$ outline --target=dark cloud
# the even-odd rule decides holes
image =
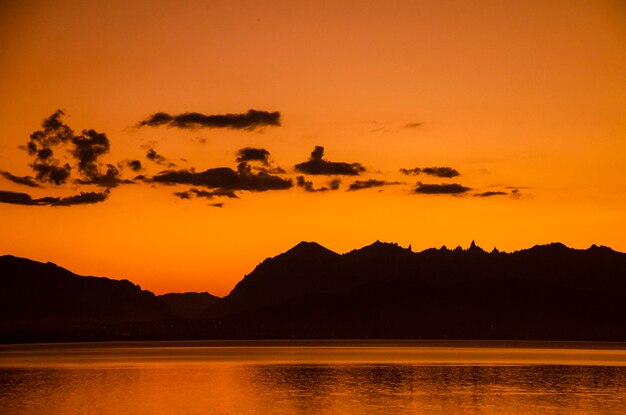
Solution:
[[[508,193],[507,192],[499,191],[486,191],[488,192],[478,193],[473,196],[480,197],[488,197],[504,195],[508,195]]]
[[[191,199],[191,193],[188,191],[185,191],[181,192],[174,192],[174,195],[180,198],[181,199],[187,199],[185,200]]]
[[[412,122],[414,123],[409,123],[405,124],[405,128],[415,128],[419,127],[423,125],[423,123],[419,122]]]
[[[418,183],[418,186],[415,190],[416,193],[429,194],[462,194],[472,189],[458,184],[426,184]]]
[[[422,168],[416,167],[418,168],[408,169],[401,168],[400,172],[406,175],[414,175],[425,174],[438,177],[445,178],[450,178],[455,177],[461,175],[456,169],[449,167],[430,167]]]
[[[269,158],[270,154],[268,150],[260,148],[255,148],[248,147],[238,150],[236,161],[240,162],[259,161],[266,165],[270,164],[269,163]]]
[[[359,175],[360,173],[365,171],[365,168],[359,163],[334,162],[328,161],[323,159],[324,153],[324,147],[320,146],[316,146],[312,153],[308,161],[296,165],[295,169],[300,172],[312,175]]]
[[[269,174],[285,174],[286,172],[283,168],[279,167],[267,167],[253,166],[252,169],[258,172],[261,172]]]
[[[163,155],[158,153],[155,148],[153,143],[142,147],[147,150],[146,154],[146,158],[150,161],[156,164],[167,167],[171,169],[177,167],[177,165],[169,160]]]
[[[30,136],[29,141],[25,147],[29,154],[36,157],[31,165],[36,174],[36,179],[40,182],[48,182],[57,185],[63,184],[71,177],[72,167],[67,160],[68,154],[76,160],[79,178],[75,182],[81,184],[94,184],[105,187],[114,187],[124,182],[120,177],[119,172],[114,166],[102,164],[99,159],[110,151],[110,142],[107,136],[92,129],[85,130],[79,135],[75,135],[74,131],[62,121],[62,116],[66,114],[62,110],[58,110],[42,122],[42,129],[34,132]],[[100,169],[107,169],[103,173]]]
[[[162,112],[156,113],[139,123],[137,127],[148,126],[155,127],[165,125],[172,127],[187,129],[202,128],[226,128],[250,130],[265,126],[280,126],[280,113],[276,112],[260,111],[251,109],[246,113],[237,114],[207,115],[195,112],[172,115]]]
[[[88,179],[99,175],[99,169],[98,158],[110,151],[110,142],[105,133],[99,133],[91,129],[83,131],[82,135],[73,137],[72,141],[74,145],[73,155],[78,161],[78,170]]]
[[[35,173],[36,179],[41,182],[48,182],[57,185],[65,183],[70,176],[71,168],[68,163],[63,163],[54,150],[60,145],[69,144],[74,136],[73,130],[62,122],[62,117],[65,113],[61,110],[57,110],[47,118],[42,121],[42,129],[34,132],[29,136],[29,140],[25,147],[30,155],[36,157],[31,165]]]
[[[409,175],[418,175],[420,174],[422,169],[420,168],[409,169],[401,168],[400,171],[402,174]]]
[[[390,182],[372,179],[365,181],[356,181],[349,185],[348,191],[353,191],[371,188],[376,187],[380,187],[388,185],[393,185],[402,184],[399,182]]]
[[[34,201],[31,196],[25,193],[6,191],[0,190],[0,203],[16,204],[23,205],[41,205],[45,203]]]
[[[103,192],[80,192],[80,194],[68,197],[62,198],[45,198],[48,199],[52,199],[51,206],[68,206],[82,204],[93,204],[105,201],[111,193],[107,190]]]
[[[279,190],[291,188],[294,185],[290,179],[286,179],[263,172],[253,173],[250,167],[247,163],[243,162],[238,165],[237,171],[226,167],[214,168],[199,172],[185,169],[173,171],[173,170],[162,172],[156,175],[152,179],[154,182],[166,184],[185,184],[220,189],[223,191],[232,191],[241,190],[256,191]]]
[[[224,203],[219,202],[221,203],[215,203],[208,205],[210,206],[219,208],[223,208],[224,204]]]
[[[53,206],[69,206],[81,204],[92,204],[102,202],[108,198],[109,194],[108,190],[100,193],[96,192],[81,192],[80,194],[62,198],[60,197],[45,197],[37,199],[33,199],[30,195],[23,193],[4,191],[0,190],[0,203],[6,203],[23,205],[40,206],[44,205]]]
[[[126,164],[127,164],[128,168],[129,166],[133,171],[138,172],[142,170],[142,165],[140,160],[128,160]]]
[[[115,166],[108,164],[107,169],[105,173],[101,173],[97,170],[85,179],[77,179],[75,183],[82,184],[90,184],[109,188],[116,187],[121,184],[130,184],[135,183],[130,180],[126,180],[121,178],[119,170]]]
[[[428,167],[423,169],[422,168],[422,173],[438,177],[446,178],[450,178],[455,177],[461,175],[456,169],[449,167]]]
[[[173,170],[165,171],[153,176],[152,180],[157,183],[172,184],[184,184],[209,187],[209,188],[228,187],[235,186],[238,181],[238,173],[231,168],[223,167],[206,170],[202,172],[196,172],[192,169]]]
[[[28,176],[16,176],[6,171],[0,171],[0,174],[8,180],[13,182],[19,184],[31,187],[41,187],[32,177]]]
[[[298,176],[296,179],[297,186],[302,188],[308,192],[322,192],[334,190],[338,190],[341,183],[341,179],[334,179],[329,182],[327,186],[321,187],[316,189],[312,181],[306,180],[304,176]]]
[[[190,199],[194,197],[201,198],[211,199],[217,197],[238,198],[236,194],[232,190],[218,189],[214,191],[207,191],[193,188],[189,190],[182,192],[176,192],[173,194],[182,199]]]
[[[49,182],[58,185],[65,183],[69,177],[71,172],[71,166],[67,163],[62,165],[56,160],[51,158],[44,162],[37,160],[31,165],[36,174],[37,179],[42,182]]]
[[[47,118],[42,121],[42,129],[34,132],[30,135],[29,140],[25,147],[30,155],[36,157],[31,166],[35,172],[36,179],[41,182],[47,182],[59,185],[65,183],[70,176],[71,168],[68,163],[63,163],[53,149],[71,142],[74,136],[73,130],[62,121],[62,117],[65,113],[61,110],[57,110]]]

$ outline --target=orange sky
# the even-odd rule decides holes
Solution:
[[[512,2],[492,1],[328,1],[197,1],[17,2],[0,7],[0,170],[19,176],[33,176],[33,156],[21,149],[43,120],[61,108],[67,113],[63,120],[78,134],[86,128],[107,134],[111,149],[98,162],[115,164],[130,159],[140,160],[148,179],[167,167],[145,159],[150,145],[180,169],[236,168],[236,151],[247,146],[269,150],[273,164],[287,171],[279,176],[294,181],[293,189],[258,192],[237,191],[238,199],[223,198],[182,200],[172,193],[188,191],[192,186],[138,182],[111,188],[107,200],[100,203],[58,207],[0,203],[0,253],[56,263],[78,273],[129,279],[154,292],[207,291],[223,296],[261,260],[284,251],[302,240],[316,241],[340,253],[383,239],[420,250],[434,246],[467,246],[473,238],[486,249],[516,250],[555,240],[582,249],[596,242],[626,252],[626,8],[621,1],[543,1]],[[251,109],[280,112],[281,125],[252,129],[135,127],[153,113],[240,114]],[[363,164],[367,171],[357,176],[304,175],[317,189],[336,177],[342,180],[339,190],[310,193],[295,185],[295,164],[306,161],[316,145],[324,146],[326,160]],[[1,191],[25,193],[34,198],[71,196],[82,191],[103,192],[104,188],[76,183],[76,166],[67,183],[31,188],[0,177]],[[449,166],[461,172],[459,177],[405,176],[399,168]],[[418,181],[428,184],[458,184],[473,189],[460,195],[414,193]],[[355,179],[403,183],[347,192]],[[507,192],[492,197],[475,197],[476,193]],[[126,168],[120,174],[129,180],[137,174]]]

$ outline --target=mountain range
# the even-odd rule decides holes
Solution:
[[[580,250],[555,243],[510,253],[494,251],[487,253],[472,242],[470,249],[429,249],[419,252],[393,244],[378,242],[344,254],[338,254],[313,242],[302,242],[286,252],[264,261],[242,279],[226,297],[219,298],[206,293],[176,293],[156,296],[127,281],[78,276],[51,263],[45,264],[10,256],[0,256],[0,339],[6,342],[137,339],[358,338],[589,340],[626,341],[626,255],[603,246]]]

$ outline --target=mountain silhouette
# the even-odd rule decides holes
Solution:
[[[0,257],[1,291],[0,326],[5,341],[42,341],[100,339],[240,339],[267,338],[363,338],[585,340],[626,341],[626,255],[603,246],[593,246],[585,250],[573,249],[556,242],[510,253],[494,250],[488,253],[473,242],[468,249],[431,248],[417,253],[396,244],[377,241],[371,245],[343,254],[336,253],[314,242],[302,242],[286,252],[265,260],[241,280],[226,297],[219,298],[206,293],[167,294],[156,297],[129,282],[90,277],[79,277],[57,266],[11,257]],[[57,322],[52,328],[24,328],[22,322]],[[77,327],[77,322],[92,322]]]
[[[220,300],[220,298],[212,295],[207,292],[187,292],[185,293],[170,293],[157,296],[158,299],[166,303],[174,315],[183,319],[198,319],[202,317],[204,311],[211,305]]]
[[[52,263],[42,263],[11,256],[1,256],[0,261],[0,326],[35,325],[53,325],[86,322],[132,322],[158,320],[172,318],[172,314],[168,307],[160,301],[151,292],[146,291],[126,280],[113,280],[108,278],[79,276]]]
[[[416,253],[397,245],[378,242],[340,256],[316,244],[302,243],[284,254],[266,260],[240,282],[230,294],[207,309],[203,318],[216,321],[228,337],[331,338],[383,338],[574,339],[626,339],[626,255],[604,247],[593,246],[586,250],[571,249],[559,243],[540,246],[508,254],[497,251],[489,254],[472,242],[469,249],[430,249]]]

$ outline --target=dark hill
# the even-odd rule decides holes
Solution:
[[[11,256],[1,256],[0,261],[0,326],[14,326],[58,325],[74,323],[134,322],[159,320],[173,318],[169,308],[150,292],[146,291],[126,280],[114,280],[106,278],[79,276],[52,263],[42,263]]]
[[[203,313],[210,305],[214,304],[221,299],[206,292],[188,292],[186,293],[170,293],[157,296],[158,299],[166,303],[174,314],[176,316],[183,319],[197,319],[201,318]]]
[[[486,252],[473,243],[469,249],[430,249],[416,254],[395,244],[376,243],[340,256],[317,245],[303,250],[301,244],[284,254],[264,261],[225,298],[207,309],[204,318],[214,321],[226,337],[339,338],[436,338],[602,340],[626,340],[626,255],[607,248],[594,246],[586,250],[571,249],[561,244],[550,244],[512,253]]]

